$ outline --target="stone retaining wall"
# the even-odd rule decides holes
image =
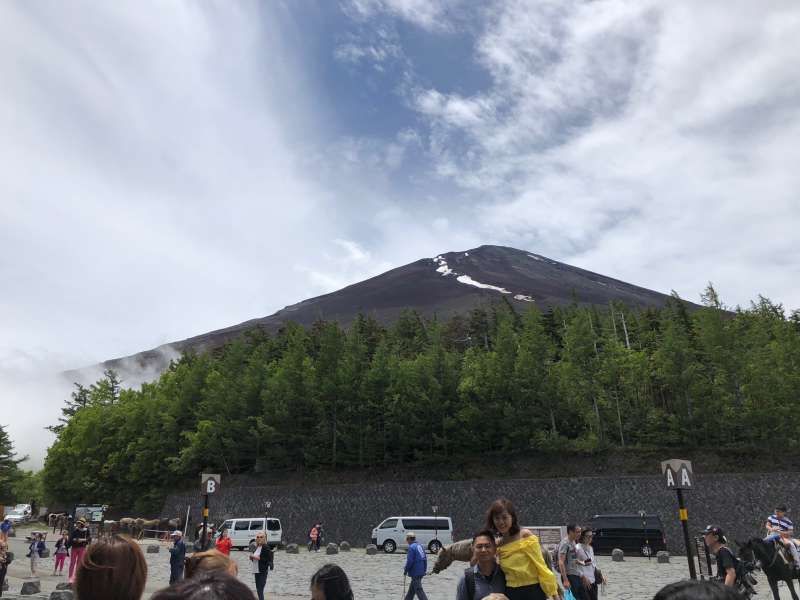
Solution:
[[[361,484],[288,486],[226,487],[224,477],[221,490],[210,498],[210,519],[218,523],[226,518],[264,515],[266,501],[272,501],[269,515],[281,518],[286,542],[304,543],[307,532],[315,520],[322,520],[328,542],[346,540],[361,547],[369,542],[372,529],[385,518],[394,515],[430,515],[432,505],[438,505],[439,515],[453,517],[455,539],[466,537],[482,526],[486,508],[497,497],[508,497],[518,507],[521,523],[533,525],[548,525],[587,521],[595,513],[636,513],[641,510],[660,515],[665,525],[668,549],[673,553],[683,553],[683,545],[675,492],[666,491],[662,477],[623,476],[549,479],[445,481],[423,481]],[[760,533],[766,516],[777,503],[787,503],[791,509],[800,492],[796,473],[695,475],[695,489],[686,493],[691,533],[695,534],[708,524],[717,524],[727,531],[729,539],[740,539]],[[201,519],[202,496],[198,493],[174,493],[165,500],[162,516],[185,515],[188,504],[192,506],[192,518],[195,523]]]

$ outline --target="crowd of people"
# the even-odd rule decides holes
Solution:
[[[471,561],[459,579],[455,594],[457,600],[598,600],[598,590],[608,580],[598,567],[592,547],[592,530],[575,524],[569,525],[553,556],[543,547],[534,533],[520,526],[515,506],[508,499],[498,499],[489,506],[482,528],[471,537]],[[274,553],[263,530],[258,532],[248,557],[256,595],[241,581],[237,563],[230,557],[231,541],[226,530],[193,543],[194,552],[189,553],[181,531],[175,530],[169,550],[170,576],[168,587],[155,593],[152,600],[215,599],[263,600],[269,574],[275,568]],[[56,541],[54,574],[63,572],[65,560],[69,558],[68,574],[78,600],[140,600],[147,577],[147,564],[139,543],[119,534],[93,541],[84,519],[79,519],[71,533],[65,533]],[[727,545],[727,540],[721,528],[709,525],[703,532],[706,545],[717,561],[717,582],[679,582],[660,590],[653,600],[733,600],[741,598],[735,588],[738,572],[736,556]],[[353,600],[353,594],[347,574],[337,565],[327,564],[315,572],[308,581],[311,600]],[[405,600],[428,600],[423,586],[427,570],[427,551],[410,531],[406,539],[408,551],[404,567]],[[768,534],[764,541],[787,546],[787,551],[800,566],[792,537],[793,526],[784,506],[779,506],[766,522]],[[33,535],[29,549],[32,575],[44,545],[41,535]],[[7,540],[0,536],[0,589],[9,563]],[[309,550],[317,549],[322,533],[321,523],[316,523],[309,532]]]

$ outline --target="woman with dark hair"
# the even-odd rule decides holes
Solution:
[[[585,592],[588,596],[588,600],[598,600],[598,586],[606,581],[604,577],[597,567],[594,551],[591,545],[593,537],[593,531],[588,528],[582,529],[576,545],[576,552],[578,568]]]
[[[715,581],[708,581],[686,580],[667,585],[663,588],[655,595],[653,600],[743,600],[743,596],[733,588],[729,586],[725,586]]]
[[[108,538],[103,538],[88,546],[76,570],[74,587],[77,600],[139,600],[143,593],[147,576],[147,565],[139,544],[126,537],[115,535]]]
[[[183,580],[167,588],[160,590],[151,596],[151,600],[256,600],[253,592],[242,582],[235,577],[222,572],[212,572],[197,578],[191,578]]]
[[[530,530],[520,528],[515,508],[508,499],[498,499],[490,506],[486,516],[486,528],[496,532],[500,538],[497,551],[500,566],[506,577],[506,594],[510,600],[541,600],[558,596],[558,587],[554,573],[546,566],[538,538]]]
[[[344,571],[339,566],[332,564],[327,564],[322,567],[312,576],[311,581],[310,588],[312,595],[312,600],[353,600],[354,596],[350,586],[348,578]]]

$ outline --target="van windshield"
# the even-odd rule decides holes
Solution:
[[[277,531],[281,529],[280,521],[276,519],[268,519],[267,522],[267,529],[270,531]]]
[[[378,527],[381,529],[397,528],[397,519],[389,519],[385,521]]]

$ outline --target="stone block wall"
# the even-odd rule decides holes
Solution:
[[[361,484],[287,486],[226,487],[224,478],[221,491],[210,497],[210,520],[217,523],[232,517],[264,516],[266,500],[272,502],[268,515],[281,518],[285,542],[305,543],[307,531],[317,519],[323,522],[327,541],[346,541],[361,546],[369,543],[372,529],[385,518],[395,515],[431,515],[431,505],[438,505],[438,515],[453,518],[455,540],[467,537],[483,526],[486,508],[497,497],[507,497],[516,505],[523,525],[557,525],[569,522],[585,522],[596,513],[635,513],[643,509],[649,514],[659,514],[665,525],[668,549],[675,554],[684,553],[675,492],[666,490],[661,475],[649,477],[635,476],[546,479],[392,482]],[[766,474],[695,474],[695,490],[685,492],[691,534],[695,535],[708,524],[717,524],[727,532],[730,540],[761,534],[763,522],[776,504],[785,503],[791,507],[800,494],[797,473],[770,473]],[[199,491],[171,494],[165,501],[162,517],[184,515],[190,505],[194,524],[201,520],[202,498]]]

